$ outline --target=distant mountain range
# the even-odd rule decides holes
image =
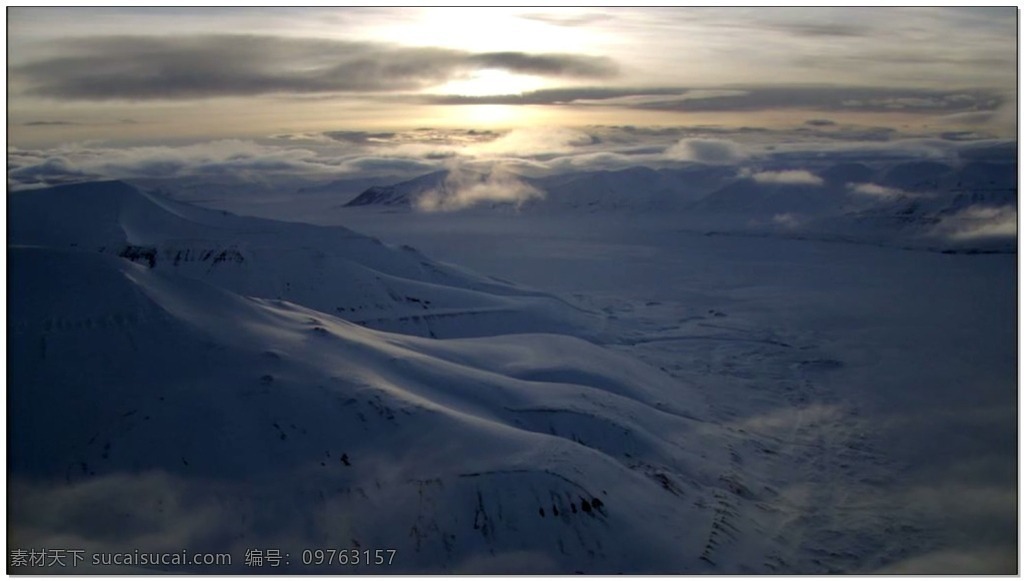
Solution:
[[[1007,217],[1017,210],[1017,165],[1010,162],[967,161],[957,165],[935,161],[920,160],[883,163],[840,162],[800,170],[778,164],[757,168],[742,168],[696,164],[674,169],[630,168],[621,170],[571,172],[548,177],[518,179],[543,194],[514,204],[501,200],[480,200],[476,207],[489,210],[515,206],[516,211],[535,213],[621,212],[631,215],[655,212],[675,214],[692,227],[704,227],[710,230],[773,233],[781,235],[830,236],[881,243],[908,244],[915,247],[1012,251],[1017,246],[1013,236],[1005,236]],[[456,194],[448,171],[439,171],[396,184],[371,187],[344,205],[349,208],[365,207],[412,208],[425,195],[443,198]],[[961,227],[962,218],[983,215],[999,216],[1001,226],[989,235],[948,236]],[[983,221],[969,221],[962,227],[983,228]],[[485,174],[476,174],[476,179],[485,180]]]

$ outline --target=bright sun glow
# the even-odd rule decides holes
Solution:
[[[458,116],[461,123],[476,127],[500,127],[524,122],[527,117],[523,111],[519,111],[516,106],[504,105],[469,105],[458,108]]]
[[[542,88],[545,83],[539,78],[534,76],[514,74],[500,69],[484,69],[474,72],[467,78],[450,81],[430,91],[443,94],[469,96],[474,97],[500,95],[516,95]]]

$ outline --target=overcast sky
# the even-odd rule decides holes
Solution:
[[[86,140],[139,144],[317,131],[391,131],[425,127],[508,129],[558,125],[724,126],[797,126],[815,118],[826,122],[949,131],[982,128],[990,134],[1014,135],[1017,11],[1010,7],[981,9],[923,8],[600,8],[548,9],[238,8],[200,9],[170,8],[9,8],[8,13],[9,134],[13,145],[34,147]]]

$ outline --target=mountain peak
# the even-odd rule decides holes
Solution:
[[[450,173],[448,170],[439,170],[409,180],[386,186],[374,186],[369,188],[349,202],[344,207],[352,207],[374,205],[397,206],[411,206],[415,197],[424,192],[441,187],[447,179]]]

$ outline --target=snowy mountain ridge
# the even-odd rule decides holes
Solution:
[[[144,193],[122,182],[101,182],[11,194],[8,208],[19,219],[11,224],[10,244],[82,249],[116,255],[161,271],[167,270],[206,281],[246,296],[287,300],[378,328],[431,336],[450,336],[461,334],[540,331],[590,325],[592,317],[557,298],[431,261],[411,248],[395,249],[342,227],[324,227],[243,217],[183,204],[157,195]],[[467,325],[465,319],[480,320],[481,325]]]
[[[14,288],[11,294],[11,439],[22,443],[9,459],[12,487],[25,500],[13,509],[11,538],[28,547],[68,541],[91,551],[118,551],[128,543],[145,550],[227,551],[240,556],[248,546],[280,546],[294,555],[284,571],[299,572],[301,546],[395,548],[402,559],[389,572],[585,571],[711,571],[714,564],[706,536],[713,526],[753,527],[746,516],[725,517],[711,508],[728,487],[749,495],[700,417],[703,405],[689,387],[647,365],[564,334],[501,334],[503,321],[462,319],[446,328],[448,335],[478,338],[441,341],[374,330],[286,299],[237,294],[259,288],[258,274],[237,269],[278,267],[261,244],[271,235],[294,254],[296,241],[341,243],[348,285],[381,301],[388,291],[431,290],[449,301],[498,301],[488,292],[503,291],[517,322],[529,318],[532,302],[552,299],[428,263],[420,256],[394,250],[347,230],[299,227],[228,216],[156,199],[117,182],[19,194],[10,200],[13,229],[8,251]],[[349,279],[375,266],[383,286],[358,287]],[[557,309],[548,317],[539,310],[536,320],[552,327],[560,321]],[[65,511],[89,511],[95,518],[74,520]],[[743,541],[718,553],[746,549]],[[313,264],[293,257],[302,269]]]
[[[958,164],[919,160],[868,164],[855,162],[821,163],[809,170],[787,169],[787,164],[767,164],[759,168],[691,164],[681,169],[656,169],[640,166],[614,171],[586,171],[520,179],[543,194],[524,200],[483,199],[476,205],[485,210],[508,208],[513,201],[515,211],[546,214],[621,213],[632,216],[663,213],[677,215],[687,228],[748,235],[799,236],[935,250],[1012,252],[1016,248],[1015,229],[1011,229],[1018,208],[1016,163],[968,160]],[[346,207],[418,208],[424,195],[457,196],[445,172],[437,172],[388,186],[370,188]]]

